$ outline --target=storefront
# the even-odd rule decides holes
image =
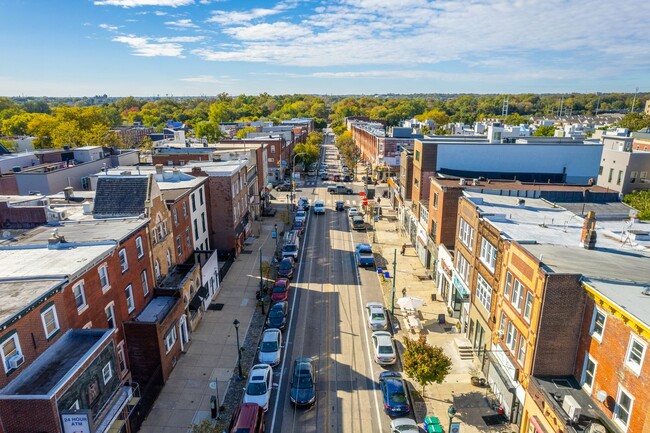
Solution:
[[[492,350],[488,351],[486,356],[483,370],[488,379],[488,383],[503,408],[504,414],[508,417],[510,422],[521,426],[521,421],[525,398],[525,391],[522,385],[518,382],[519,370],[509,358],[505,351],[497,344],[492,344]]]
[[[452,301],[451,296],[453,260],[450,253],[445,246],[441,244],[439,247],[436,277],[435,281],[438,288],[438,294],[444,301],[448,308],[452,308]]]
[[[426,230],[421,224],[417,223],[417,234],[415,246],[417,254],[421,262],[426,268],[430,268],[430,257],[428,249],[428,238]]]
[[[451,317],[458,318],[463,332],[466,332],[467,323],[469,314],[470,292],[465,284],[455,271],[453,271],[452,282],[452,293],[451,308],[452,312]]]

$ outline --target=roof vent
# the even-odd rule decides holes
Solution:
[[[464,178],[460,178],[459,181],[459,185],[464,186],[466,185],[466,179]]]
[[[525,208],[525,199],[519,199],[518,202],[518,206],[523,208],[524,206]]]
[[[479,184],[479,179],[473,179],[472,181],[472,185],[474,186],[478,186]]]

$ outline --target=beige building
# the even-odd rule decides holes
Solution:
[[[646,190],[650,189],[650,180],[647,175],[650,171],[650,152],[633,150],[633,137],[603,136],[603,150],[601,158],[599,173],[596,185],[616,191],[622,194],[627,194],[635,190]]]

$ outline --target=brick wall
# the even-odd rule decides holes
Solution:
[[[462,188],[455,188],[443,187],[435,181],[435,178],[431,178],[430,182],[429,205],[429,225],[428,229],[431,230],[433,220],[436,224],[436,240],[437,244],[443,244],[449,248],[453,248],[457,237],[457,228],[458,206],[459,199],[462,195]],[[437,207],[433,205],[435,204],[434,195],[438,193]]]
[[[650,341],[634,330],[632,322],[625,323],[622,318],[614,315],[610,309],[595,302],[594,298],[587,297],[583,318],[581,325],[579,345],[574,371],[575,377],[580,381],[583,375],[584,361],[588,353],[597,363],[595,376],[591,394],[593,403],[611,418],[615,407],[615,402],[620,385],[633,395],[634,399],[628,433],[649,433],[650,426]],[[625,365],[626,356],[631,334],[644,341],[647,347],[640,375],[638,375]],[[599,307],[607,316],[601,342],[591,337],[589,333],[595,305]],[[593,397],[600,390],[606,391],[608,397],[603,404]]]
[[[17,183],[16,177],[12,174],[8,175],[0,175],[0,194],[5,195],[19,195],[19,189]]]
[[[0,417],[2,420],[2,425],[5,433],[56,433],[60,432],[60,422],[58,418],[58,412],[54,401],[41,399],[22,399],[20,400],[0,400]],[[29,423],[24,421],[29,419]]]
[[[27,229],[36,227],[47,223],[45,207],[33,206],[23,206],[13,207],[9,206],[8,202],[0,202],[0,228],[5,229]],[[2,191],[0,188],[0,194]]]
[[[583,314],[587,296],[579,280],[580,275],[548,274],[540,317],[532,374],[537,376],[550,375],[573,375]]]
[[[171,226],[174,242],[174,250],[173,252],[176,256],[176,263],[184,263],[192,255],[194,248],[194,235],[191,218],[191,206],[188,194],[179,199],[170,205],[170,210],[172,213]],[[190,246],[188,247],[186,239],[186,230],[189,230]],[[180,236],[180,247],[181,255],[178,254],[179,248],[178,240]],[[185,206],[185,215],[182,207]],[[175,218],[173,217],[174,213],[178,216]],[[201,229],[199,220],[199,230]]]
[[[181,154],[169,154],[161,153],[152,155],[152,161],[153,165],[160,164],[167,166],[171,165],[176,166],[181,166],[186,164],[191,161],[212,161],[212,156],[210,152],[195,152],[197,153]]]
[[[148,383],[151,378],[153,373],[161,366],[161,361],[159,347],[160,342],[156,323],[144,323],[131,321],[124,323],[124,331],[126,339],[129,359],[133,381],[138,383],[143,386]]]

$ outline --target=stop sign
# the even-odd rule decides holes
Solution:
[[[366,195],[364,191],[360,191],[359,194],[359,196],[364,197]]]

